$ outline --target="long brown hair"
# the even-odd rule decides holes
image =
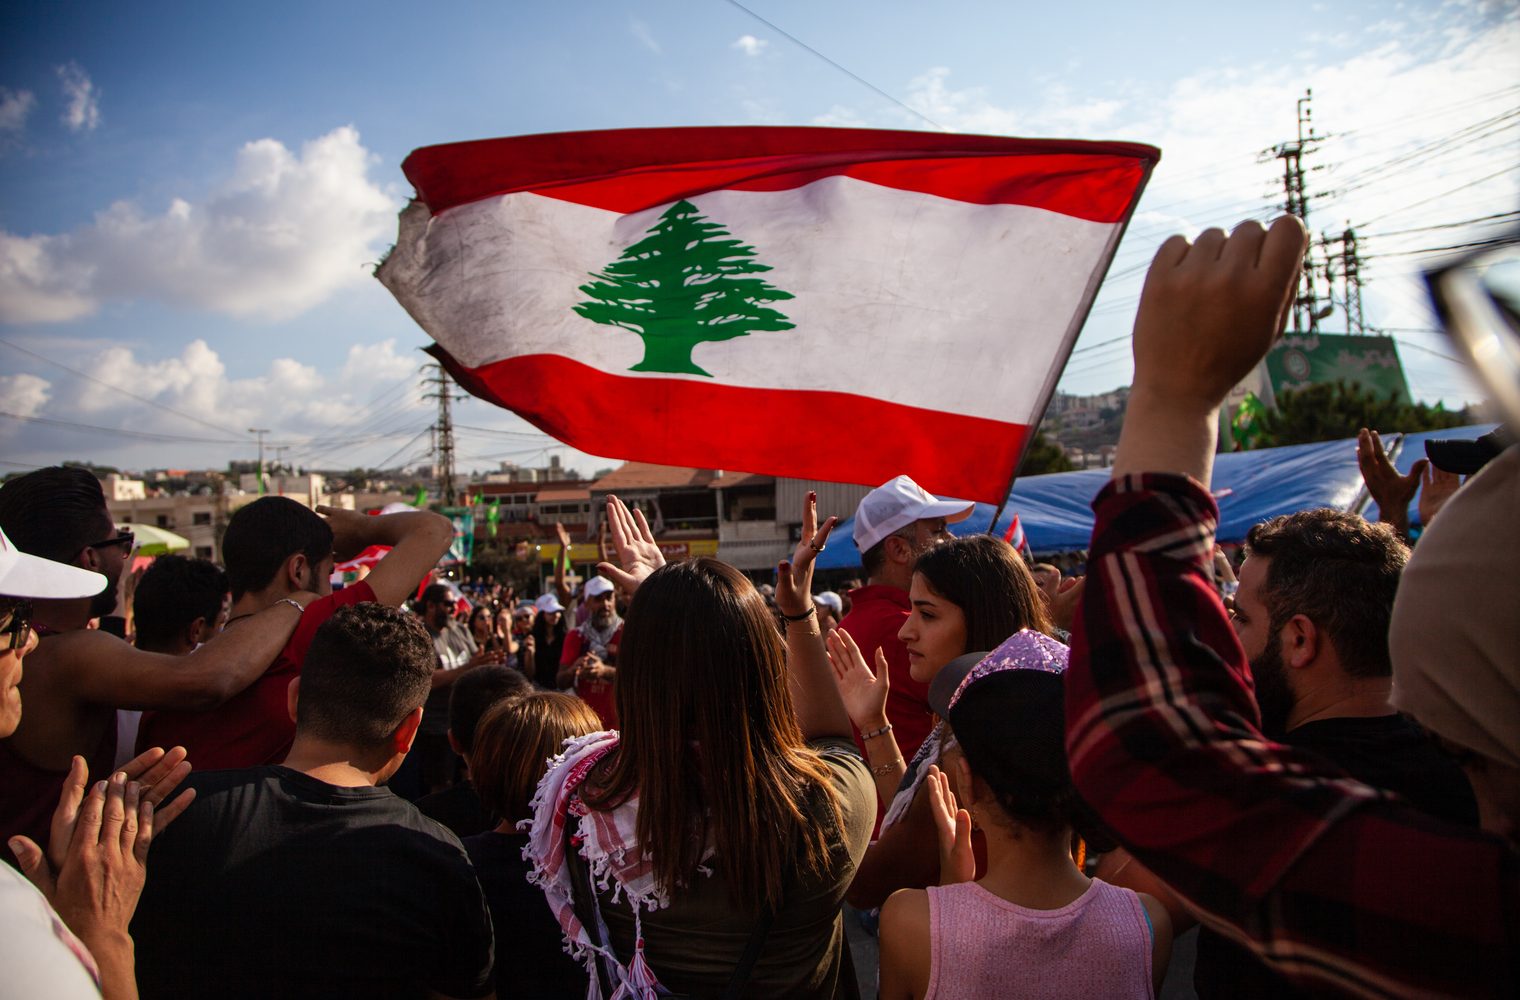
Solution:
[[[752,912],[779,905],[787,873],[819,874],[829,867],[833,845],[839,844],[842,819],[825,764],[805,743],[791,704],[784,647],[762,596],[739,571],[717,560],[701,558],[664,567],[643,581],[631,603],[620,648],[616,702],[621,728],[620,745],[588,780],[585,801],[594,808],[609,808],[638,793],[637,838],[662,889],[669,893],[693,882],[707,844],[716,852],[709,863],[727,880],[733,905]]]
[[[545,772],[547,760],[560,753],[565,740],[597,731],[603,727],[594,711],[580,698],[556,692],[537,692],[500,702],[491,708],[476,727],[469,774],[486,812],[514,822],[530,817],[530,804],[538,784]]]
[[[922,575],[934,592],[958,607],[966,618],[966,651],[991,650],[1024,627],[1053,636],[1053,627],[1040,592],[1021,556],[1006,542],[985,534],[952,539],[932,547],[918,558],[912,570]]]

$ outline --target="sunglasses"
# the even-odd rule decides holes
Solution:
[[[28,599],[14,602],[0,602],[0,608],[9,603],[9,608],[0,611],[4,624],[0,626],[0,651],[13,651],[24,646],[31,636],[32,604]]]
[[[103,548],[120,545],[129,550],[136,539],[132,531],[122,531],[113,537],[97,542],[88,544],[86,548]]]

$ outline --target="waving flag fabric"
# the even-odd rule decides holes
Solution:
[[[464,143],[418,149],[403,164],[418,198],[402,215],[398,242],[377,275],[435,341],[433,352],[469,392],[512,409],[574,448],[616,458],[874,485],[904,472],[933,492],[997,502],[1045,405],[1158,152],[1147,146],[914,133],[802,128],[696,128],[555,134]]]

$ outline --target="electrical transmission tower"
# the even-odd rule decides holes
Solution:
[[[454,482],[454,469],[455,453],[451,412],[451,404],[454,399],[462,399],[464,394],[456,394],[453,389],[453,383],[441,365],[426,365],[422,370],[430,374],[423,380],[423,387],[435,390],[424,394],[423,398],[438,400],[438,417],[432,428],[433,457],[440,491],[445,506],[455,506],[457,498]]]
[[[1283,182],[1286,199],[1284,208],[1287,213],[1297,217],[1307,225],[1309,212],[1309,195],[1306,188],[1306,173],[1303,163],[1304,154],[1313,152],[1321,140],[1315,135],[1311,120],[1312,90],[1306,89],[1304,96],[1297,101],[1297,140],[1275,146],[1270,152],[1273,157],[1283,161]],[[1296,334],[1317,331],[1319,321],[1330,311],[1319,308],[1316,275],[1321,266],[1316,263],[1312,244],[1306,253],[1300,288],[1294,304],[1292,329]]]

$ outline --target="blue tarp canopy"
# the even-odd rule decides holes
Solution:
[[[1367,502],[1357,462],[1355,438],[1217,455],[1212,484],[1220,509],[1219,541],[1239,543],[1254,524],[1280,514],[1326,506],[1349,510],[1366,505],[1366,517],[1377,518],[1376,506]],[[1038,554],[1074,551],[1088,547],[1092,528],[1091,500],[1111,476],[1109,469],[1092,469],[1022,478],[1016,483],[994,533],[1003,534],[1016,511],[1032,550]],[[1425,439],[1474,438],[1492,428],[1491,424],[1406,435],[1396,444],[1384,434],[1384,445],[1398,448],[1394,464],[1405,474],[1424,453]],[[842,569],[860,566],[860,553],[853,542],[853,516],[837,526],[824,553],[816,560],[819,569]],[[977,504],[970,518],[950,528],[956,536],[987,532],[996,509],[992,504]]]

